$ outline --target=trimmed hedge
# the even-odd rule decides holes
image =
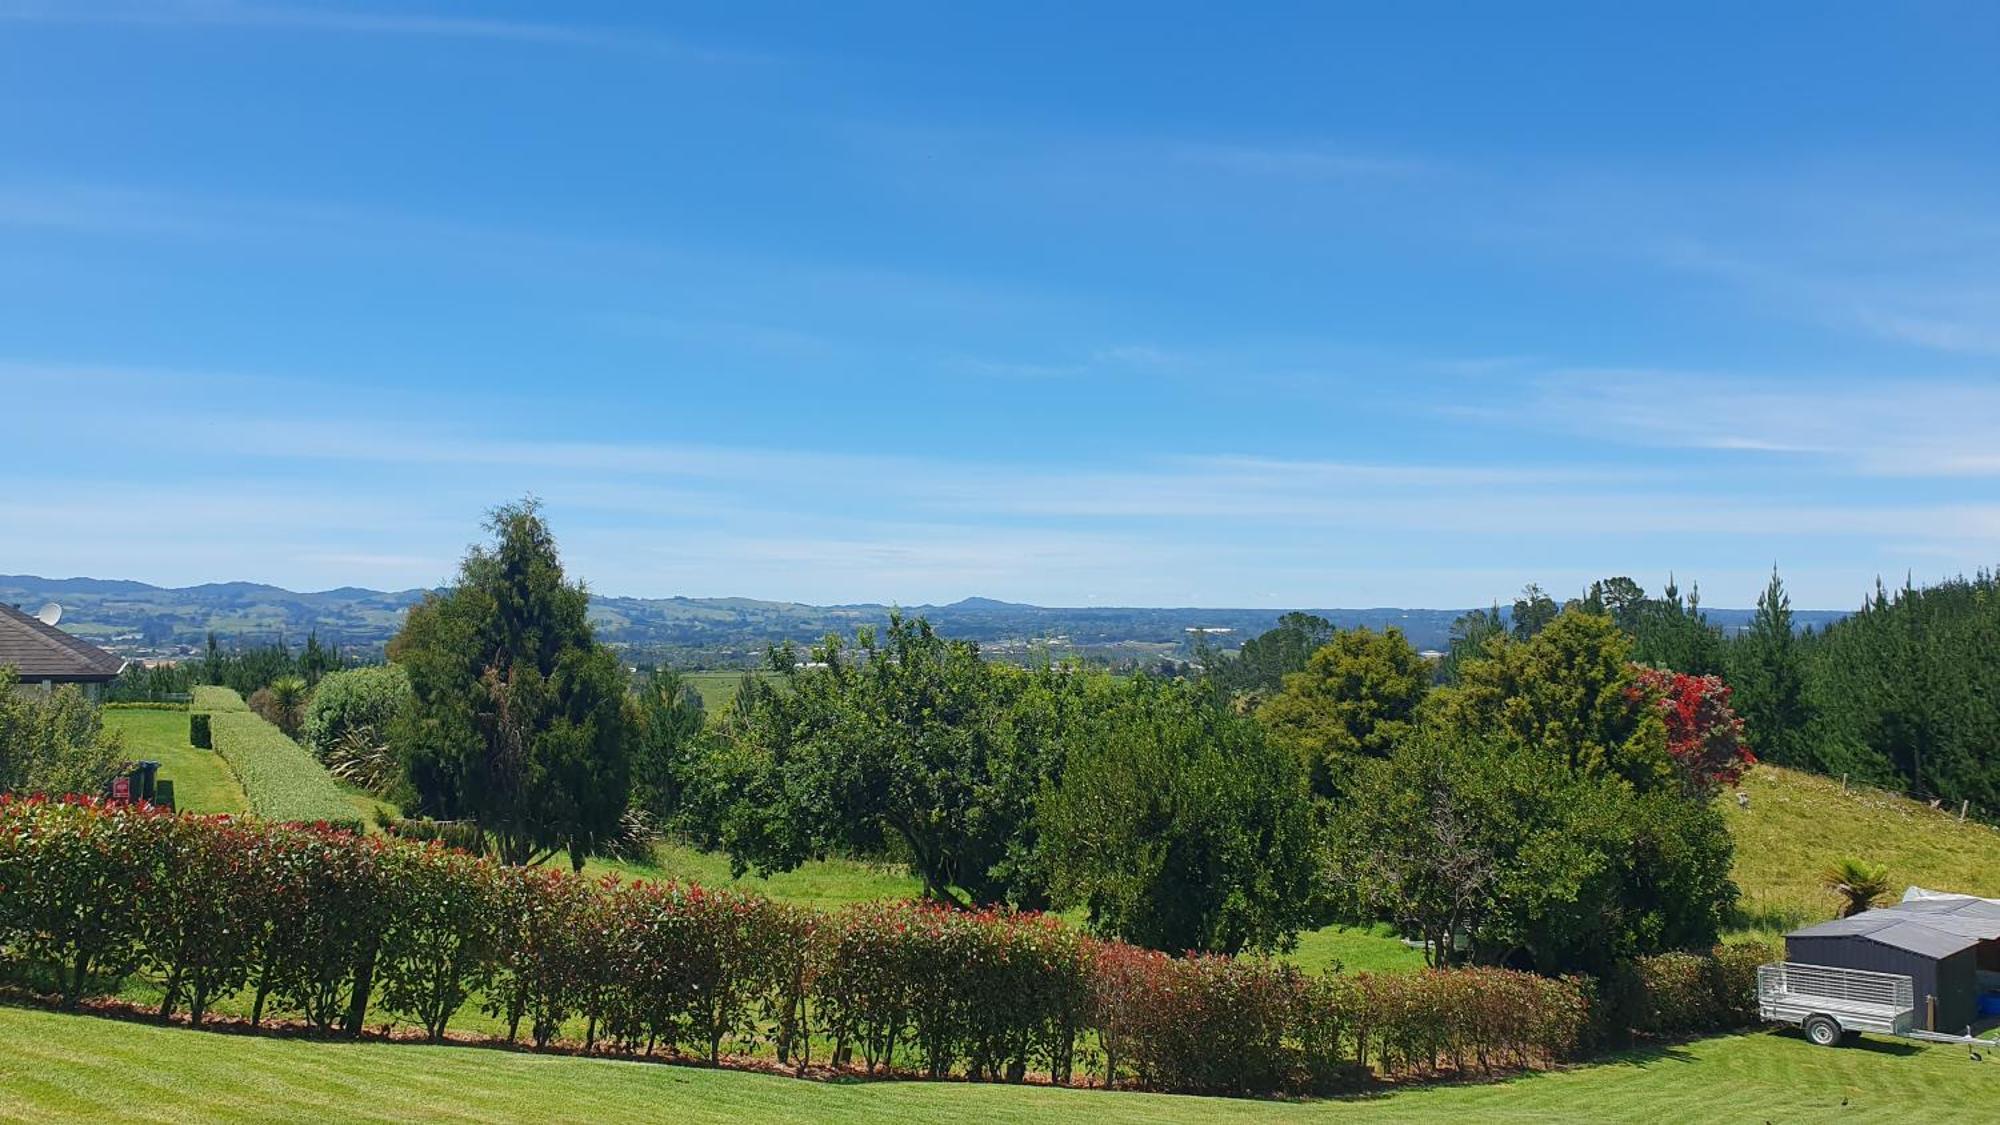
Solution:
[[[808,1066],[815,1041],[834,1046],[834,1062],[877,1072],[1019,1081],[1032,1071],[1066,1083],[1083,1070],[1105,1086],[1231,1094],[1355,1090],[1375,1079],[1541,1067],[1574,1056],[1591,1042],[1592,1025],[1636,1003],[1647,1030],[1680,1031],[1751,1020],[1753,947],[1643,959],[1620,979],[1617,1004],[1597,1005],[1595,982],[1487,968],[1312,977],[1272,960],[1175,957],[1092,939],[1048,916],[876,902],[824,915],[743,892],[675,883],[596,881],[553,870],[505,867],[461,851],[309,826],[169,814],[147,806],[0,797],[0,953],[51,968],[69,1005],[110,977],[145,966],[163,978],[162,1017],[185,1008],[197,1024],[215,998],[247,992],[254,1024],[282,1012],[321,1032],[358,1032],[374,1007],[425,1029],[434,1040],[475,995],[517,1042],[524,1029],[538,1048],[581,1028],[584,1050],[707,1058],[772,1049],[782,1063]]]
[[[1607,1016],[1613,1028],[1652,1036],[1681,1036],[1756,1022],[1756,966],[1783,959],[1781,947],[1755,939],[1718,945],[1709,954],[1669,953],[1639,957],[1620,965],[1607,983]]]
[[[211,716],[203,711],[189,714],[189,742],[192,747],[200,749],[213,749]]]
[[[248,712],[249,708],[240,695],[230,688],[210,685],[196,685],[192,691],[191,710],[215,713],[226,712]]]
[[[272,724],[247,709],[237,694],[227,688],[197,688],[202,703],[216,707],[209,719],[213,744],[240,782],[254,814],[271,821],[326,824],[358,831],[362,828],[361,817],[322,765],[309,753]],[[202,699],[199,693],[226,693],[227,700],[213,694]],[[234,707],[214,705],[234,702]]]

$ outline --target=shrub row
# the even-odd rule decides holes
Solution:
[[[1719,945],[1708,955],[1669,953],[1635,958],[1622,964],[1606,983],[1605,1016],[1613,1029],[1657,1036],[1677,1036],[1749,1024],[1759,1018],[1756,1006],[1756,967],[1782,958],[1780,949],[1764,941],[1750,940]]]
[[[211,685],[197,685],[192,688],[191,710],[214,713],[238,711],[245,712],[249,710],[248,705],[238,693],[230,688]]]
[[[360,816],[318,760],[272,724],[241,705],[240,697],[224,688],[202,688],[197,690],[227,694],[238,706],[215,709],[209,718],[210,734],[214,749],[223,757],[243,787],[252,811],[266,820],[305,823],[321,822],[354,830],[362,828]]]
[[[0,952],[47,967],[72,1005],[103,980],[144,967],[164,981],[163,1017],[184,1008],[198,1023],[216,998],[243,992],[255,1023],[280,1010],[321,1031],[359,1031],[373,1005],[440,1037],[454,1016],[477,998],[515,1042],[525,1033],[538,1048],[581,1031],[585,1049],[707,1057],[766,1050],[801,1068],[830,1047],[835,1064],[1016,1081],[1032,1070],[1068,1082],[1081,1063],[1104,1083],[1214,1094],[1353,1089],[1373,1077],[1547,1065],[1587,1046],[1594,1008],[1591,982],[1491,969],[1313,976],[1268,960],[1168,956],[1089,938],[1047,916],[957,911],[915,903],[869,903],[826,915],[748,894],[673,883],[595,881],[554,870],[503,867],[460,851],[305,826],[165,814],[147,807],[0,799]],[[1749,1000],[1718,991],[1741,970],[1722,958],[1692,958],[1704,987],[1683,986],[1684,964],[1653,957],[1633,971],[1655,1025],[1675,1028],[1672,1004],[1720,1021]]]

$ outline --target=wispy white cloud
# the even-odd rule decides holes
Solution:
[[[2000,380],[1950,380],[1888,376],[1776,380],[1747,376],[1667,370],[1603,369],[1560,372],[1540,380],[1527,404],[1506,410],[1518,421],[1548,419],[1598,438],[1688,449],[1730,450],[1804,456],[1857,473],[1909,477],[1968,477],[2000,475]]]
[[[1913,199],[1904,214],[1884,215],[1875,206],[1825,204],[1775,231],[1755,229],[1730,235],[1676,236],[1649,240],[1647,254],[1670,268],[1722,281],[1785,316],[1810,318],[1843,333],[1874,337],[1944,354],[2000,357],[2000,220],[1991,212],[1960,212],[1946,225],[1948,237],[1936,229],[1944,220]]]
[[[1440,558],[1475,558],[1519,577],[1463,594],[1471,602],[1575,572],[1631,570],[1634,556],[1675,567],[1692,543],[1748,572],[1776,557],[1842,558],[1854,571],[1830,574],[1821,590],[1862,589],[1875,572],[1977,566],[2000,554],[2000,504],[1975,497],[1852,496],[1784,483],[1745,493],[1735,475],[1693,458],[1667,476],[1621,461],[1348,460],[1215,452],[1067,463],[652,441],[554,440],[506,430],[523,413],[494,400],[476,415],[421,396],[300,395],[296,381],[114,369],[67,382],[36,378],[37,364],[0,364],[0,395],[30,390],[54,417],[90,416],[94,449],[152,450],[163,432],[202,452],[201,469],[152,485],[144,461],[45,472],[39,447],[70,444],[67,435],[29,432],[0,453],[12,569],[114,574],[180,582],[239,576],[294,585],[426,585],[443,580],[488,505],[530,491],[546,499],[577,573],[610,594],[729,593],[819,600],[948,600],[971,592],[1041,601],[1244,603],[1247,574],[1281,587],[1287,604],[1341,604],[1353,589],[1412,604]],[[1675,448],[1783,448],[1782,458],[1860,456],[1864,465],[1908,470],[1909,447],[1844,448],[1872,419],[1907,437],[1932,412],[1969,417],[1989,400],[1931,400],[1899,407],[1857,385],[1833,406],[1803,413],[1782,387],[1753,388],[1658,372],[1596,372],[1549,379],[1528,414]],[[1801,587],[1807,600],[1840,606],[1850,598]],[[1728,393],[1728,409],[1704,409],[1704,395]],[[313,401],[310,417],[287,407]]]
[[[747,62],[766,57],[755,53],[697,46],[632,29],[449,15],[383,11],[335,5],[315,6],[242,2],[235,0],[161,0],[142,4],[95,3],[84,0],[58,0],[52,3],[18,2],[0,6],[0,20],[24,23],[123,25],[135,27],[232,29],[236,30],[318,32],[353,35],[440,38],[537,46],[637,52],[705,62]]]

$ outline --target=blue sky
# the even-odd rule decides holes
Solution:
[[[1534,581],[1567,595],[1601,574],[1700,582],[1709,605],[1747,605],[1775,562],[1804,606],[1849,607],[1880,576],[1926,581],[2000,561],[2000,10],[1988,5],[1711,5],[1637,17],[1612,5],[993,5],[982,15],[926,5],[110,3],[0,1],[0,572],[398,587],[443,581],[489,506],[530,492],[544,499],[572,570],[603,592],[920,603],[977,594],[1052,604],[1477,605]]]

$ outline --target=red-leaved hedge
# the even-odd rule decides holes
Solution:
[[[134,969],[151,969],[164,983],[162,1018],[184,1008],[198,1024],[220,998],[242,993],[255,1023],[282,1012],[321,1032],[357,1033],[373,1007],[437,1037],[473,1001],[539,1048],[580,1033],[585,1049],[719,1059],[769,1050],[783,1063],[808,1066],[817,1041],[825,1064],[1016,1082],[1033,1072],[1066,1083],[1087,1072],[1104,1085],[1229,1094],[1353,1089],[1375,1077],[1539,1067],[1574,1055],[1608,1029],[1674,1034],[1750,1021],[1757,946],[1639,959],[1619,972],[1599,1004],[1595,982],[1486,968],[1314,976],[1270,960],[1168,956],[1091,938],[1049,916],[877,901],[825,915],[743,892],[668,882],[594,881],[558,871],[505,867],[457,850],[329,829],[167,813],[147,807],[0,797],[0,963],[21,962],[52,978],[69,1006]]]

